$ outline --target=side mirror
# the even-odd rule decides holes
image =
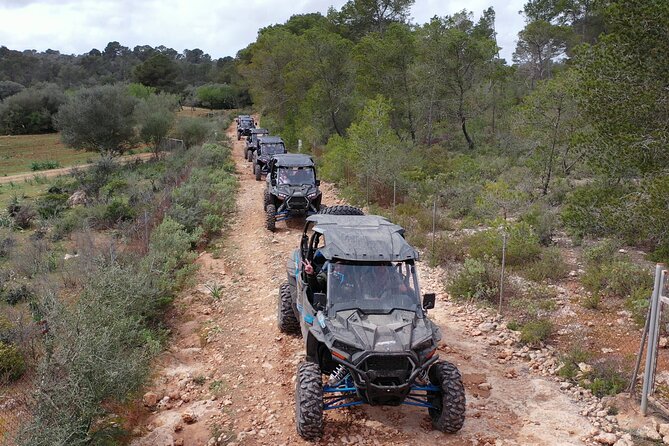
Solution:
[[[321,182],[320,180],[316,180],[315,183],[316,186],[320,186]]]
[[[314,307],[317,311],[321,311],[325,309],[327,301],[327,298],[325,293],[314,293],[313,296]]]
[[[423,297],[423,309],[427,310],[432,309],[435,307],[436,296],[435,293],[425,293]]]

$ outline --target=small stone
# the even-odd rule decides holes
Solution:
[[[591,373],[593,370],[593,366],[582,362],[578,364],[578,366],[579,370],[584,373]]]
[[[618,440],[616,435],[612,433],[601,433],[594,437],[594,440],[601,444],[614,445],[617,441]]]
[[[641,426],[643,427],[639,428],[637,432],[640,437],[645,438],[652,440],[662,440],[662,436],[653,428],[648,426]]]
[[[472,331],[471,335],[475,337],[477,336],[481,336],[482,334],[483,333],[479,330],[475,330],[473,331]]]
[[[186,412],[181,415],[182,420],[187,424],[192,424],[196,422],[197,420],[197,418],[194,414],[189,412]]]
[[[667,348],[667,347],[669,344],[669,339],[666,337],[660,337],[659,342],[659,347],[662,348]]]
[[[148,392],[143,396],[142,400],[144,405],[148,407],[152,407],[156,406],[160,399],[158,395],[156,393],[152,392]]]
[[[661,423],[663,424],[659,424],[658,429],[659,433],[664,437],[665,437],[669,436],[669,423]]]
[[[183,430],[183,425],[181,423],[177,423],[174,427],[174,432],[179,432]]]
[[[179,439],[174,440],[174,446],[184,446],[184,440],[183,438],[179,438]]]
[[[490,383],[486,382],[479,384],[478,387],[479,390],[488,391],[492,389],[492,385]]]

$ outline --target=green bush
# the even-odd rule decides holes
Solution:
[[[60,215],[67,208],[68,194],[58,193],[48,193],[40,197],[36,202],[36,209],[41,218],[46,219]]]
[[[520,217],[520,221],[529,224],[537,235],[540,245],[548,246],[552,243],[554,235],[558,225],[558,218],[556,213],[552,210],[541,206],[536,205]]]
[[[562,257],[559,247],[549,247],[541,250],[538,258],[535,260],[520,266],[518,271],[520,275],[530,280],[540,282],[546,280],[559,280],[567,276],[570,269]]]
[[[197,267],[192,263],[198,255],[190,251],[201,235],[201,230],[197,230],[192,233],[188,232],[184,226],[167,216],[163,221],[152,233],[149,253],[144,260],[146,267],[157,273],[158,288],[168,294],[182,286],[187,278]]]
[[[33,161],[31,164],[31,169],[32,171],[36,171],[54,169],[60,168],[61,166],[59,162],[50,160],[46,160],[48,161]]]
[[[537,319],[523,324],[520,330],[521,331],[520,342],[525,345],[536,346],[545,341],[552,335],[553,330],[553,326],[550,320],[546,319]]]
[[[593,370],[586,378],[591,381],[589,385],[586,385],[597,397],[612,396],[621,392],[629,385],[629,379],[628,374],[621,370],[621,366],[617,361],[609,360],[601,360],[593,363]]]
[[[483,260],[467,258],[462,269],[453,279],[448,286],[448,290],[451,295],[456,298],[477,300],[492,301],[499,299],[500,283],[500,272],[498,267],[494,264],[492,260],[487,258]]]
[[[568,195],[561,213],[561,220],[570,233],[580,237],[588,235],[595,236],[607,236],[619,233],[621,221],[625,219],[619,212],[623,207],[625,195],[630,191],[620,186],[611,186],[597,183],[593,183],[578,188]]]
[[[573,346],[566,354],[562,356],[561,361],[563,364],[558,373],[561,377],[569,379],[574,379],[579,371],[578,363],[586,363],[590,360],[592,356],[591,352],[588,351],[579,346]]]
[[[24,357],[20,350],[16,346],[0,341],[0,378],[6,378],[12,381],[18,380],[24,373],[26,369],[26,365]]]
[[[184,145],[188,148],[201,144],[206,141],[212,131],[211,125],[205,120],[201,118],[182,118],[177,121],[175,133],[175,137],[184,141]]]
[[[643,287],[634,290],[626,300],[625,303],[626,308],[632,313],[632,317],[636,324],[640,327],[644,326],[646,320],[648,308],[650,304],[651,289],[648,287]]]
[[[508,223],[505,230],[507,234],[506,261],[506,265],[519,265],[531,260],[537,259],[541,251],[538,238],[530,226],[526,223]],[[503,239],[501,229],[496,228],[475,233],[467,238],[466,242],[468,254],[472,257],[477,259],[481,259],[485,257],[493,257],[501,261],[502,253]]]
[[[103,223],[109,226],[112,226],[121,222],[132,220],[136,217],[137,211],[124,200],[120,198],[114,198],[105,208],[102,218]]]
[[[587,264],[581,280],[584,287],[589,291],[596,294],[601,293],[621,298],[625,298],[629,296],[636,290],[645,288],[650,289],[653,285],[652,277],[649,271],[645,268],[636,265],[627,260],[619,259],[616,259],[599,265],[595,264]]]

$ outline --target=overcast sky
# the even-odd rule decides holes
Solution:
[[[259,28],[272,24],[285,22],[291,15],[317,11],[325,14],[329,6],[339,9],[347,0],[123,0],[0,0],[0,44],[15,50],[33,49],[41,51],[51,48],[66,53],[80,54],[95,48],[102,50],[109,41],[118,41],[127,48],[147,44],[153,46],[164,45],[178,50],[199,48],[214,57],[234,56],[237,51],[255,40]],[[498,44],[502,47],[501,55],[510,63],[518,32],[525,25],[522,16],[518,14],[526,0],[416,0],[412,10],[413,22],[422,24],[434,16],[448,15],[466,8],[474,13],[477,19],[487,6],[493,6],[497,15]]]

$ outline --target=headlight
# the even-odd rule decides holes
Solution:
[[[318,196],[318,192],[314,192],[306,196],[310,199],[312,199]]]
[[[279,199],[284,200],[288,197],[287,196],[286,194],[279,193],[278,195]]]
[[[335,340],[333,344],[333,349],[338,350],[347,354],[349,358],[354,354],[360,351],[360,349],[340,341]],[[333,355],[338,357],[341,359],[349,359],[344,357],[333,352]]]
[[[436,350],[436,346],[434,343],[432,338],[428,338],[430,339],[425,340],[414,346],[413,349],[418,354],[420,358],[424,360],[429,359],[435,354]]]

